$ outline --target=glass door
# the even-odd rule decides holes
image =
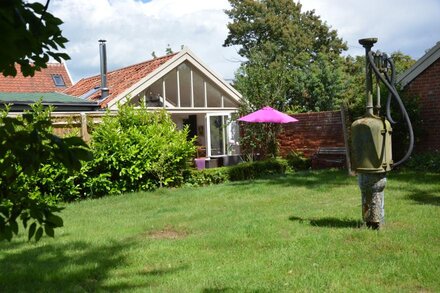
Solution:
[[[207,134],[208,132],[207,141],[207,150],[208,156],[221,156],[226,154],[226,141],[227,137],[226,136],[225,121],[228,116],[226,115],[211,114],[207,114]]]
[[[231,114],[224,114],[212,113],[206,115],[206,123],[207,135],[206,139],[207,149],[207,157],[216,156],[222,156],[234,154],[239,154],[239,149],[238,142],[239,136],[238,125],[235,121],[231,121]]]

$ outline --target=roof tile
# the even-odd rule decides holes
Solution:
[[[72,82],[65,66],[63,63],[48,63],[46,68],[42,68],[41,71],[36,71],[33,77],[24,77],[21,73],[20,65],[16,64],[16,68],[18,73],[15,77],[8,76],[7,78],[0,74],[0,92],[61,92],[68,87],[72,86]],[[65,83],[65,86],[56,86],[52,77],[54,75],[61,75]]]
[[[136,64],[109,72],[107,74],[107,85],[109,89],[109,95],[105,100],[101,102],[101,106],[104,106],[114,98],[143,78],[155,70],[163,64],[174,57],[177,53]],[[101,81],[100,75],[94,76],[82,79],[72,86],[64,91],[66,94],[79,97],[91,90],[100,87]],[[88,98],[89,100],[98,101],[101,97],[101,92],[97,91]]]

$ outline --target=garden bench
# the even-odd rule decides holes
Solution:
[[[325,168],[336,167],[341,168],[345,166],[346,158],[346,147],[319,147],[316,153],[312,157],[312,168],[316,169],[321,168]]]

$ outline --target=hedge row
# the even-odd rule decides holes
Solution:
[[[436,151],[438,152],[430,152],[417,154],[413,154],[410,158],[404,165],[404,169],[408,169],[418,171],[440,173],[440,152]]]
[[[248,162],[242,163],[234,166],[215,168],[200,170],[192,170],[187,174],[186,185],[193,186],[200,186],[223,183],[227,181],[236,181],[258,179],[270,175],[275,175],[284,174],[288,167],[287,161],[282,159],[269,159],[271,160]]]

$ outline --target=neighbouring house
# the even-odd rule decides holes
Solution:
[[[67,88],[72,86],[72,80],[64,63],[48,63],[46,68],[44,68],[40,71],[36,71],[34,76],[30,77],[24,77],[21,73],[18,63],[16,67],[18,74],[14,77],[0,75],[0,108],[4,108],[8,103],[11,107],[11,112],[21,112],[26,109],[29,109],[29,105],[41,100],[44,106],[52,105],[57,112],[86,111],[93,111],[99,108],[97,103],[70,96],[62,92]]]
[[[214,159],[229,159],[233,156],[239,154],[238,139],[239,134],[235,120],[241,97],[240,93],[223,79],[211,70],[187,48],[179,52],[115,70],[107,72],[106,65],[105,41],[101,41],[100,47],[101,59],[101,74],[82,79],[64,91],[64,93],[84,99],[98,102],[101,107],[117,111],[120,106],[127,103],[140,107],[145,106],[147,110],[152,111],[164,109],[170,113],[171,117],[179,129],[188,124],[191,137],[196,136],[200,151],[199,156]]]
[[[403,89],[404,94],[416,96],[420,98],[420,105],[421,125],[423,129],[423,135],[415,146],[415,150],[419,152],[432,151],[440,151],[440,42],[439,42],[423,56],[410,68],[398,77],[397,81]]]

